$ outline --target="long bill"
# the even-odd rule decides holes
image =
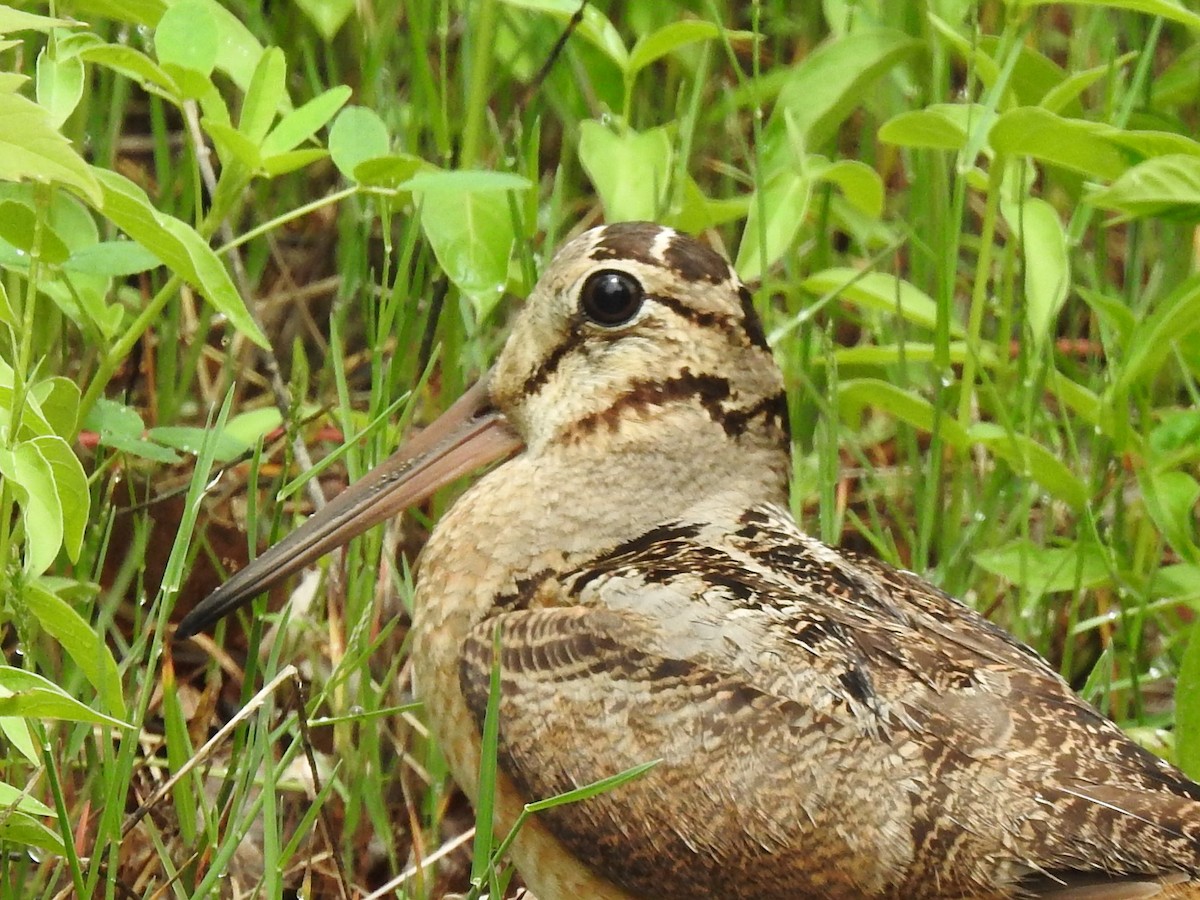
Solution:
[[[178,624],[175,637],[180,640],[199,633],[281,580],[370,528],[425,499],[441,486],[498,459],[509,456],[523,445],[521,440],[491,403],[488,392],[488,376],[484,376],[439,418],[357,482],[353,483],[297,529],[235,574],[190,611]]]

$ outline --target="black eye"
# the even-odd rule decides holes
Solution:
[[[604,270],[590,275],[583,285],[580,296],[580,306],[583,313],[588,319],[602,326],[612,327],[624,324],[631,320],[640,310],[644,297],[643,287],[634,277],[625,272],[613,270]]]

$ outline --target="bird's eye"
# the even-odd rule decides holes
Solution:
[[[589,320],[606,327],[613,327],[625,324],[635,317],[642,305],[645,293],[637,279],[625,272],[614,270],[602,270],[589,276],[583,285],[580,296],[581,311]]]

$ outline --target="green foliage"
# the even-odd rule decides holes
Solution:
[[[1200,204],[1199,16],[1175,2],[866,2],[582,5],[575,0],[489,0],[435,4],[310,2],[263,7],[238,0],[75,0],[37,11],[0,8],[0,273],[0,629],[23,650],[0,679],[0,849],[31,846],[62,860],[58,869],[23,863],[31,890],[91,895],[119,864],[123,816],[140,760],[128,728],[161,721],[167,769],[178,774],[194,756],[190,705],[164,650],[173,602],[198,558],[224,565],[227,551],[203,535],[216,473],[247,472],[250,545],[283,528],[283,513],[256,493],[294,502],[305,482],[334,464],[361,474],[420,410],[445,404],[493,359],[510,312],[554,247],[581,223],[649,218],[708,234],[749,282],[791,389],[796,445],[795,511],[827,540],[860,542],[976,604],[1043,653],[1138,740],[1200,772],[1200,537],[1200,281],[1193,242]],[[387,732],[408,650],[376,611],[379,537],[353,547],[335,614],[310,630],[328,641],[279,641],[247,661],[247,682],[305,653],[338,769],[320,789],[303,795],[284,773],[303,743],[266,707],[236,731],[217,805],[195,771],[175,783],[176,829],[153,831],[154,851],[181,894],[214,890],[257,822],[270,858],[259,889],[276,894],[324,804],[339,804],[343,829],[325,848],[344,860],[363,858],[354,836],[369,830],[396,872],[442,831],[444,766],[433,743]],[[295,289],[285,249],[320,231],[306,255],[339,275],[329,329],[307,343],[267,320],[279,283]],[[261,441],[285,422],[306,435],[313,419],[345,436],[309,472]],[[190,466],[180,519],[161,548],[138,490]],[[482,803],[472,889],[500,888],[508,836],[495,839]],[[258,401],[253,366],[272,347],[292,365],[293,400]],[[412,581],[406,568],[390,584],[409,603]],[[402,781],[408,806],[387,805]]]

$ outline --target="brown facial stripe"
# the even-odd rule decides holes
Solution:
[[[743,312],[743,326],[753,345],[770,352],[770,347],[768,343],[758,314],[753,304],[753,297],[751,291],[744,285],[740,285],[738,290]]]
[[[720,376],[705,374],[695,375],[685,368],[676,376],[661,382],[635,381],[632,387],[621,395],[606,410],[586,416],[575,423],[568,436],[573,438],[591,434],[603,427],[615,432],[622,417],[627,411],[663,406],[695,398],[713,421],[721,426],[729,436],[736,437],[744,433],[750,420],[764,414],[785,426],[787,422],[786,396],[782,393],[761,399],[746,409],[726,408],[723,404],[730,399],[732,390],[729,380]]]
[[[531,375],[527,377],[523,385],[523,396],[531,396],[537,393],[541,388],[556,371],[564,358],[573,351],[584,341],[585,337],[577,321],[573,318],[566,337],[548,353]]]
[[[688,282],[704,281],[717,285],[732,280],[732,274],[729,264],[715,251],[693,239],[682,235],[674,235],[663,254],[665,261],[675,273]]]
[[[650,249],[655,241],[665,230],[662,226],[647,222],[628,222],[614,224],[606,227],[603,236],[591,251],[590,258],[594,260],[633,260],[647,265],[660,267],[664,266],[664,259],[652,253]]]

